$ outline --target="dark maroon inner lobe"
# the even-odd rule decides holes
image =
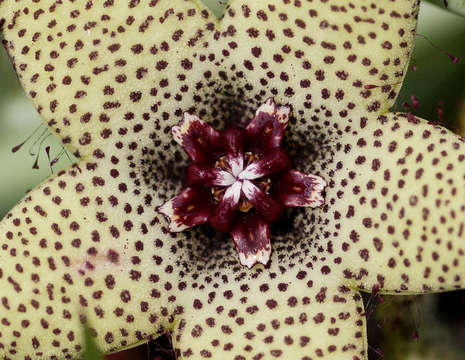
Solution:
[[[204,188],[200,187],[190,187],[183,190],[177,197],[173,199],[173,206],[176,210],[176,216],[178,216],[184,225],[191,227],[207,221],[210,215],[210,211],[211,211],[208,191]]]
[[[189,187],[196,190],[205,197],[199,200],[204,204],[210,208],[209,224],[218,231],[227,232],[231,231],[233,224],[238,223],[243,213],[239,211],[239,204],[233,204],[229,201],[219,201],[214,195],[215,189],[218,190],[218,175],[221,168],[214,165],[227,159],[226,165],[235,159],[242,157],[245,169],[247,165],[245,153],[254,154],[255,161],[264,175],[250,181],[256,186],[258,190],[252,199],[246,199],[241,190],[241,202],[250,202],[253,208],[244,213],[252,216],[256,211],[268,222],[272,222],[278,219],[283,212],[284,208],[280,202],[275,197],[273,180],[282,175],[290,169],[291,163],[286,153],[269,140],[269,135],[276,137],[284,129],[274,125],[272,117],[267,114],[261,118],[258,130],[251,134],[240,128],[229,128],[220,133],[218,137],[212,137],[205,141],[206,131],[199,126],[191,128],[188,138],[193,139],[185,143],[186,150],[191,157],[196,159],[189,165],[187,179]],[[271,186],[265,192],[260,183],[266,179],[271,179]],[[267,131],[267,137],[262,131]],[[185,213],[185,206],[181,211]]]
[[[196,163],[191,163],[188,168],[187,173],[187,181],[190,186],[209,186],[220,185],[221,174],[222,170],[208,166],[200,165],[194,164]]]
[[[286,127],[287,121],[283,123],[276,121],[276,116],[265,112],[259,112],[254,118],[250,125],[247,128],[247,141],[251,150],[259,154],[263,154],[272,149],[280,148],[282,137]]]
[[[234,128],[229,128],[223,131],[222,134],[225,148],[225,152],[232,158],[236,158],[240,156],[244,153],[244,142],[246,135],[245,131],[241,128],[236,127]]]
[[[240,253],[247,255],[251,254],[255,254],[265,249],[270,250],[270,244],[269,240],[270,236],[270,227],[268,222],[267,222],[256,213],[248,216],[241,216],[232,231],[232,234],[236,247]]]
[[[208,126],[209,127],[204,126],[204,123],[196,122],[192,122],[189,128],[187,136],[183,136],[183,146],[185,151],[186,151],[193,162],[206,165],[212,165],[212,162],[219,153],[224,152],[223,138],[219,132]]]
[[[260,189],[260,191],[256,193],[255,197],[249,200],[259,214],[268,222],[273,222],[277,220],[282,214],[284,210],[284,208],[280,202],[276,200],[270,195],[266,193]]]

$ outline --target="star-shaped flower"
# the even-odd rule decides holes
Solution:
[[[48,125],[81,160],[77,165],[52,177],[29,194],[0,224],[0,270],[1,298],[0,353],[4,359],[77,358],[82,349],[83,323],[87,323],[101,348],[108,352],[131,346],[171,330],[176,351],[181,359],[365,359],[367,355],[365,319],[360,290],[388,293],[420,293],[465,288],[464,264],[465,156],[463,140],[448,131],[411,116],[389,113],[408,65],[419,2],[411,0],[373,1],[233,0],[220,23],[197,1],[171,0],[92,1],[0,0],[0,18],[8,50],[24,87]],[[245,125],[259,106],[272,96],[278,105],[292,106],[285,148],[293,157],[297,171],[320,176],[328,183],[322,208],[297,208],[290,211],[272,235],[270,266],[255,265],[251,270],[239,263],[233,242],[219,232],[202,227],[172,235],[165,218],[155,210],[186,186],[183,176],[188,160],[169,134],[186,112],[197,115],[216,129]]]

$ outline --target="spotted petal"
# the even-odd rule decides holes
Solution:
[[[465,221],[465,145],[463,139],[440,127],[402,114],[388,114],[376,120],[355,122],[342,139],[340,146],[346,151],[340,151],[334,156],[330,171],[330,188],[327,195],[327,204],[325,219],[330,229],[337,229],[332,244],[335,258],[344,259],[340,269],[349,284],[369,290],[375,286],[386,292],[418,293],[465,288]]]
[[[390,108],[400,87],[411,51],[418,7],[418,0],[377,1],[370,3],[360,0],[348,2],[344,0],[322,2],[298,1],[280,1],[270,0],[260,1],[232,0],[222,22],[223,38],[220,51],[226,56],[226,68],[233,69],[238,80],[234,87],[239,93],[241,88],[247,88],[247,98],[260,97],[262,102],[274,95],[276,103],[293,105],[296,111],[301,112],[307,110],[311,113],[329,111],[334,117],[331,121],[338,122],[348,119],[353,115],[367,112],[382,113]],[[376,85],[366,90],[365,85]]]
[[[84,344],[83,331],[86,321],[100,349],[106,352],[137,343],[152,335],[161,334],[170,324],[179,308],[167,306],[167,295],[178,276],[170,280],[172,265],[169,260],[172,247],[166,240],[152,203],[160,203],[156,193],[148,191],[141,195],[139,186],[132,182],[115,183],[116,171],[122,177],[124,169],[123,162],[109,170],[100,162],[84,162],[54,176],[29,194],[0,224],[0,274],[2,327],[0,341],[0,352],[2,359],[35,359],[54,356],[78,358]]]
[[[206,292],[199,292],[190,308],[192,312],[181,320],[175,333],[174,344],[179,357],[189,359],[314,359],[321,358],[329,360],[336,359],[347,359],[358,360],[366,358],[365,325],[361,296],[349,288],[328,282],[321,282],[321,274],[317,270],[299,268],[286,273],[286,281],[279,276],[254,279],[250,281],[237,279],[227,284],[222,284],[220,291]],[[281,273],[276,265],[270,268],[270,274]]]
[[[6,45],[23,86],[48,125],[62,138],[63,143],[75,150],[77,155],[92,155],[95,150],[118,141],[122,137],[136,142],[148,138],[155,128],[166,127],[159,122],[171,117],[173,125],[180,120],[182,113],[193,107],[196,90],[208,66],[192,56],[199,48],[206,49],[204,38],[210,34],[214,27],[212,16],[199,3],[191,1],[133,1],[113,0],[97,2],[76,2],[18,1],[6,0],[0,2],[0,22],[6,41]]]

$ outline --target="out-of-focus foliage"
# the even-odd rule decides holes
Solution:
[[[435,359],[448,360],[461,360],[465,359],[465,307],[465,292],[457,292],[453,299],[448,299],[446,304],[443,299],[447,294],[428,296],[383,296],[370,297],[367,301],[376,306],[371,307],[371,311],[367,309],[368,322],[371,339],[370,343],[371,359],[396,360],[431,360]],[[376,353],[379,349],[384,353],[383,358]],[[455,315],[450,316],[451,309]]]
[[[428,4],[424,4],[420,13],[419,22],[415,47],[408,73],[397,102],[396,111],[409,111],[423,118],[439,122],[438,108],[442,107],[444,114],[444,125],[456,131],[460,128],[459,116],[465,105],[464,101],[465,97],[465,19],[451,13],[440,10]],[[412,94],[418,99],[419,104],[417,109],[413,108],[407,109],[402,105],[406,102],[411,103]],[[457,63],[452,62],[456,57]]]
[[[463,16],[465,16],[465,0],[426,0],[432,3],[437,5],[454,12]]]
[[[100,352],[96,346],[94,341],[88,329],[86,329],[85,334],[85,343],[84,360],[103,360],[103,357]]]
[[[219,18],[221,18],[228,0],[202,0],[203,3],[207,5],[212,12]]]
[[[20,199],[24,196],[27,190],[34,187],[51,174],[51,170],[45,148],[50,145],[50,155],[52,159],[63,149],[60,143],[54,136],[50,136],[40,145],[41,140],[50,134],[44,125],[38,128],[34,136],[17,152],[13,154],[11,149],[33,133],[36,128],[41,125],[41,120],[28,98],[24,94],[9,61],[5,51],[1,48],[0,55],[0,219]],[[71,163],[64,152],[59,161],[52,167],[55,172]],[[38,169],[32,169],[36,155],[29,154],[39,152]],[[41,139],[40,134],[45,134]]]

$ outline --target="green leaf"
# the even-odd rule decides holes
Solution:
[[[86,327],[85,332],[85,342],[84,359],[87,360],[103,360],[103,357],[91,335],[90,332],[89,328]]]
[[[226,6],[228,2],[228,0],[202,0],[203,3],[214,13],[216,17],[221,18],[222,18]]]
[[[432,3],[445,8],[453,12],[462,16],[465,16],[465,0],[426,0]]]

